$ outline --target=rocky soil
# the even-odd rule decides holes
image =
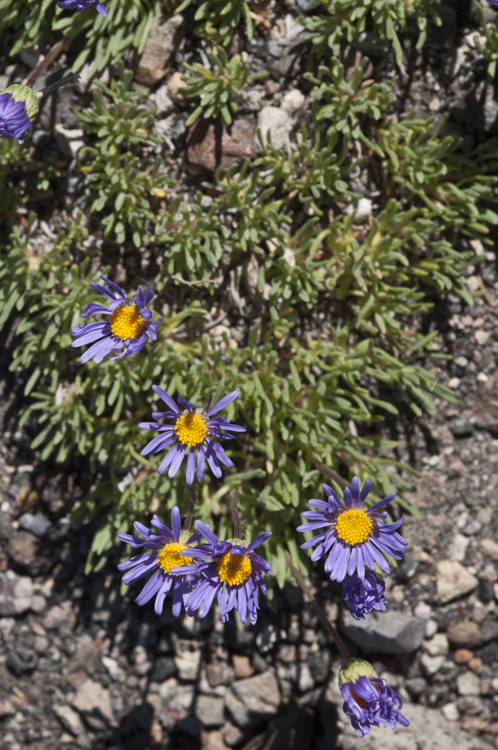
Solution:
[[[249,750],[348,750],[359,746],[357,736],[344,720],[336,679],[340,660],[298,590],[278,592],[273,611],[263,604],[257,627],[238,630],[233,623],[222,627],[217,612],[201,621],[154,614],[151,606],[139,608],[132,602],[139,589],[120,593],[120,579],[114,565],[86,577],[83,572],[92,529],[78,528],[69,521],[69,510],[93,482],[83,466],[61,467],[42,464],[16,420],[20,404],[15,376],[7,373],[2,383],[2,426],[0,471],[0,747],[15,750],[26,747],[138,750],[223,750],[230,748]],[[406,517],[402,530],[410,545],[403,562],[387,582],[388,611],[359,624],[342,610],[340,590],[324,578],[315,580],[317,596],[331,620],[337,622],[353,654],[368,654],[378,672],[403,696],[410,729],[378,730],[360,742],[364,750],[440,750],[454,744],[461,750],[490,750],[498,747],[498,419],[498,278],[495,252],[473,241],[475,254],[485,253],[486,261],[468,271],[467,287],[484,295],[469,309],[456,299],[435,308],[434,321],[442,332],[438,346],[454,358],[441,370],[429,363],[437,380],[455,390],[456,405],[437,403],[435,412],[415,419],[409,413],[382,428],[400,440],[399,458],[421,471],[413,498],[422,519]],[[193,58],[188,41],[178,47],[171,27],[153,30],[171,38],[167,53],[158,61],[152,37],[137,70],[136,85],[154,86],[149,99],[159,109],[154,130],[165,142],[172,172],[202,179],[220,162],[225,165],[256,156],[256,127],[271,131],[273,144],[287,148],[310,101],[295,71],[301,60],[303,35],[295,20],[300,10],[290,0],[268,30],[261,26],[242,52],[255,70],[265,67],[271,74],[266,82],[257,82],[249,93],[236,128],[219,133],[200,125],[186,132],[187,109],[178,94],[182,63]],[[448,6],[442,30],[431,34],[427,47],[412,59],[408,77],[394,79],[400,115],[415,108],[421,117],[449,115],[448,128],[461,134],[469,151],[480,137],[498,132],[498,106],[475,47],[472,14]],[[85,139],[71,108],[88,104],[84,74],[76,84],[60,89],[43,110],[32,140],[40,154],[48,152],[67,162],[67,202],[71,206],[85,195],[84,179],[76,170],[76,156]],[[1,70],[0,87],[24,78],[33,60],[22,54]],[[354,189],[365,196],[365,219],[375,207],[376,188],[359,169]],[[380,45],[366,49],[377,66],[394,70],[392,52]],[[137,260],[130,254],[121,259],[116,273],[133,277]],[[14,342],[8,339],[0,356],[1,371],[6,373]],[[59,228],[40,222],[37,232],[48,236]],[[148,264],[148,249],[139,261]],[[270,105],[260,113],[261,101]]]

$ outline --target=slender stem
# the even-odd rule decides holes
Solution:
[[[231,503],[231,512],[233,520],[234,528],[234,538],[241,539],[241,522],[239,513],[237,507],[239,498],[239,494],[237,490],[234,490],[232,494]]]
[[[325,464],[321,463],[317,463],[316,466],[319,470],[330,478],[338,484],[340,488],[344,491],[348,486],[341,477],[340,477],[332,470],[328,468]]]
[[[36,67],[28,78],[25,84],[27,86],[32,87],[39,77],[58,56],[68,44],[71,40],[72,37],[66,37],[52,47],[48,54],[44,57]]]
[[[292,563],[287,552],[284,552],[287,565],[293,574],[301,588],[307,597],[325,629],[330,640],[336,644],[344,660],[348,661],[351,657],[346,646],[337,631],[328,619],[323,610],[309,588],[301,574]]]
[[[191,489],[191,495],[187,512],[184,522],[183,527],[183,531],[189,531],[192,523],[193,515],[195,506],[197,499],[197,495],[196,491],[193,486]]]

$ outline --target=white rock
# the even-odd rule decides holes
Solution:
[[[8,570],[4,573],[0,573],[0,617],[22,614],[30,608],[33,594],[33,584],[31,578],[24,576],[19,576],[11,570]]]
[[[103,665],[109,673],[110,677],[114,680],[119,678],[123,672],[116,660],[110,657],[106,656],[102,656],[101,661]]]
[[[476,696],[480,694],[480,680],[478,676],[472,672],[468,671],[457,677],[457,690],[459,695],[463,696],[470,695],[474,695]]]
[[[11,617],[0,617],[0,633],[3,640],[7,641],[15,625],[15,619]]]
[[[431,613],[431,606],[424,602],[419,602],[414,609],[413,614],[420,619],[429,620]]]
[[[299,665],[299,677],[298,686],[299,690],[303,693],[311,690],[314,686],[314,681],[310,670],[307,664],[304,662]]]
[[[448,385],[452,390],[456,390],[459,386],[461,382],[459,378],[455,377],[454,377],[449,380]]]
[[[300,90],[294,88],[287,92],[283,98],[281,108],[290,115],[293,115],[302,108],[305,102],[305,98]]]
[[[372,200],[363,197],[358,200],[357,204],[349,204],[346,208],[346,213],[350,216],[354,216],[355,223],[362,223],[366,221],[372,212]]]
[[[278,149],[290,149],[289,135],[292,128],[292,124],[288,113],[282,109],[271,106],[267,106],[260,111],[258,117],[258,128],[261,132],[263,143],[266,144],[270,134],[271,138],[272,146]],[[258,138],[257,143],[257,148],[261,149]]]
[[[427,622],[425,636],[426,634],[426,638],[430,639],[436,634],[438,629],[438,625],[436,621],[432,619],[428,619]]]
[[[54,706],[53,709],[54,713],[61,723],[72,735],[77,736],[84,731],[84,726],[78,714],[69,705],[63,705],[61,706]]]
[[[174,660],[180,678],[187,681],[196,681],[199,672],[201,659],[201,651],[199,650],[192,651],[186,650],[178,651],[174,658]]]
[[[174,110],[174,104],[168,93],[168,89],[166,85],[162,85],[156,92],[156,105],[158,113],[164,114],[168,114]]]
[[[424,652],[420,659],[420,663],[424,671],[428,676],[432,676],[438,672],[441,668],[445,660],[445,656],[430,656]]]
[[[437,565],[437,576],[436,580],[438,596],[441,603],[447,603],[457,598],[474,590],[478,584],[478,579],[470,573],[456,560],[442,560]]]
[[[463,562],[465,557],[467,548],[470,541],[470,538],[463,535],[464,534],[457,533],[454,537],[450,546],[449,551],[449,555],[459,562]]]
[[[77,709],[85,718],[86,721],[94,728],[104,728],[106,724],[115,722],[109,692],[101,684],[90,679],[87,679],[79,686],[76,694],[72,702],[73,707]]]
[[[459,718],[459,712],[456,703],[449,703],[441,708],[443,714],[448,721],[457,721]]]
[[[491,332],[489,332],[482,330],[477,330],[474,335],[477,343],[480,345],[482,345],[486,344],[491,335]]]
[[[492,539],[487,539],[481,540],[481,548],[482,552],[493,559],[493,560],[498,561],[498,543]]]
[[[449,644],[446,635],[442,633],[438,633],[429,640],[422,643],[422,650],[431,657],[444,656],[449,652]]]
[[[288,247],[286,247],[283,254],[283,257],[288,264],[291,268],[295,267],[296,263],[295,257],[295,253]]]

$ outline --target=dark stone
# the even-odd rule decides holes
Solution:
[[[17,677],[31,673],[37,668],[38,660],[35,652],[30,649],[24,648],[20,648],[13,652],[9,653],[6,660],[6,665],[10,672]]]
[[[158,682],[163,682],[176,673],[176,668],[173,657],[165,656],[155,660],[151,674],[151,680]]]
[[[497,640],[498,638],[498,621],[496,620],[486,619],[482,624],[480,629],[481,639],[482,644],[486,644],[490,641]]]
[[[427,685],[426,681],[420,677],[409,679],[404,682],[404,686],[406,690],[412,699],[416,700],[425,692]]]
[[[498,658],[498,640],[495,640],[488,643],[475,651],[475,656],[482,659],[485,665],[491,666]]]
[[[19,527],[30,532],[39,538],[42,538],[48,535],[53,528],[51,523],[43,514],[39,513],[34,514],[30,513],[23,513],[19,519]]]
[[[258,58],[265,59],[269,54],[267,42],[261,37],[253,36],[253,39],[245,39],[245,48],[248,53],[253,55]]]
[[[396,575],[399,580],[404,583],[408,582],[415,574],[418,567],[418,563],[410,554],[404,555],[401,563],[396,569]]]
[[[453,46],[457,27],[457,17],[456,12],[453,8],[446,6],[440,6],[440,13],[442,21],[441,25],[437,26],[432,20],[429,19],[426,46],[438,50],[448,50]]]
[[[324,682],[328,678],[330,671],[330,652],[329,649],[316,652],[310,655],[307,660],[307,663],[314,679],[318,683]]]
[[[453,435],[457,438],[462,438],[472,436],[474,429],[474,425],[467,419],[463,417],[456,417],[450,424],[450,428]]]
[[[478,594],[480,599],[485,602],[493,601],[494,595],[493,584],[489,581],[485,579],[480,579],[478,587]]]
[[[348,614],[340,622],[340,629],[347,637],[365,653],[394,654],[411,653],[419,648],[424,638],[426,625],[425,621],[419,619],[394,610],[389,610],[385,612],[373,612],[369,617],[362,621],[356,621]]]
[[[316,713],[295,704],[289,704],[280,715],[269,724],[265,732],[253,738],[243,746],[243,750],[308,750],[312,747],[314,739],[314,730],[316,722]]]

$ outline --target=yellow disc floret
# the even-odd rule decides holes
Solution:
[[[165,573],[169,573],[172,568],[192,564],[193,558],[180,555],[181,550],[187,549],[187,546],[180,543],[167,543],[158,554],[157,561],[159,565]]]
[[[364,511],[360,509],[352,509],[344,512],[340,515],[336,523],[336,533],[339,539],[350,545],[358,544],[367,540],[370,534],[372,527],[372,522]]]
[[[138,337],[144,325],[144,321],[139,312],[137,307],[129,305],[123,305],[114,311],[109,320],[111,328],[112,334],[123,340],[133,339]]]
[[[252,569],[251,561],[247,554],[235,555],[229,550],[220,557],[217,566],[216,571],[221,582],[225,582],[233,586],[241,584],[245,582],[250,577]]]
[[[202,444],[208,432],[205,420],[200,415],[193,413],[189,413],[182,416],[176,421],[175,430],[179,440],[182,444],[192,447]]]

